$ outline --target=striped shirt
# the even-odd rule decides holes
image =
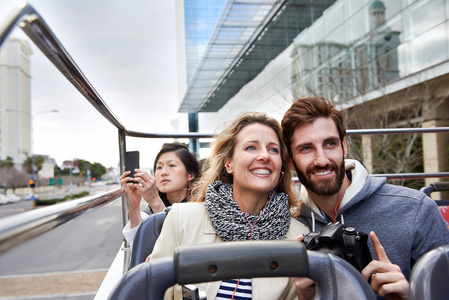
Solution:
[[[232,280],[228,280],[222,281],[219,289],[215,299],[218,300],[230,299],[239,300],[252,299],[252,292],[251,279],[240,279],[240,281],[234,279]],[[237,291],[236,286],[238,282]],[[235,295],[234,290],[236,290]],[[233,293],[234,297],[232,299]]]

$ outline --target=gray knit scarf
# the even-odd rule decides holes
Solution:
[[[205,208],[211,221],[213,227],[219,236],[225,241],[250,240],[251,228],[243,212],[242,212],[233,198],[232,186],[222,181],[215,181],[208,186],[205,199]],[[282,240],[288,231],[290,223],[290,215],[288,201],[288,196],[284,193],[275,193],[267,207],[255,225],[252,240]],[[249,221],[253,226],[262,209],[256,216],[246,213]],[[269,194],[267,201],[269,200],[273,192],[272,190]]]

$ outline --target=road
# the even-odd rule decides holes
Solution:
[[[61,299],[80,300],[93,299],[98,288],[120,247],[122,240],[122,233],[121,200],[119,199],[91,213],[32,240],[18,246],[0,256],[0,299],[48,299],[57,300]],[[22,201],[17,203],[0,206],[0,217],[11,215],[31,209],[31,201]],[[110,189],[118,187],[106,186]]]

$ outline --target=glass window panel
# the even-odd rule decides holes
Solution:
[[[232,39],[236,40],[239,39],[244,29],[243,27],[222,27],[222,28],[217,36],[217,39],[223,39],[227,40],[228,39]]]
[[[447,17],[448,15],[449,17],[449,1],[445,1],[445,13]],[[447,19],[448,17],[445,18]]]
[[[350,23],[350,26],[352,30],[352,35],[351,35],[354,40],[358,40],[369,32],[369,21],[367,9],[368,8],[357,11],[356,13],[353,17]]]
[[[404,40],[403,35],[404,30],[403,21],[401,15],[398,15],[393,18],[388,20],[387,19],[386,26],[392,31],[396,31],[402,33],[400,34],[401,40]]]
[[[337,2],[329,8],[323,16],[322,19],[324,19],[325,32],[327,36],[331,32],[336,28],[342,25],[344,21],[344,17],[343,19],[344,14],[342,2]]]
[[[346,3],[348,4],[349,10],[353,13],[355,13],[361,9],[365,7],[373,1],[371,0],[347,0]]]
[[[313,31],[307,28],[301,32],[294,40],[295,44],[302,45],[308,45],[312,44],[311,35],[311,34]]]
[[[426,32],[423,34],[413,39],[411,43],[413,59],[411,60],[413,61],[412,72],[416,72],[444,61],[448,59],[448,51],[447,47],[448,39],[448,33],[446,29],[446,24],[441,24],[435,28]]]
[[[436,0],[432,1],[424,1],[420,2],[413,6],[411,14],[411,33],[415,36],[420,34],[439,24],[444,22],[444,5],[443,0]]]
[[[328,34],[326,38],[326,42],[335,43],[339,44],[344,45],[348,43],[346,38],[344,26],[338,26],[333,31]]]
[[[321,18],[316,21],[312,25],[310,28],[310,30],[313,34],[311,36],[311,40],[312,44],[315,44],[319,42],[320,41],[324,40],[325,36],[325,34],[323,18]]]
[[[386,8],[385,16],[387,20],[399,13],[402,9],[402,5],[401,1],[395,0],[382,0]]]
[[[399,65],[400,77],[403,77],[408,75],[411,74],[411,65],[412,65],[411,61],[412,59],[410,42],[405,42],[398,46],[397,50],[398,52]]]
[[[259,5],[238,4],[234,4],[232,9],[229,13],[227,17],[228,20],[250,20],[253,18],[259,7]]]

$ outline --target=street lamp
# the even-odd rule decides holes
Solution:
[[[4,111],[10,112],[14,112],[23,113],[29,116],[31,120],[37,115],[44,113],[56,113],[59,111],[54,109],[52,110],[47,110],[38,112],[33,115],[32,116],[30,112],[20,110],[12,109],[7,109]]]
[[[31,124],[31,131],[33,131],[33,118],[38,115],[40,114],[47,113],[56,113],[59,111],[55,109],[42,111],[36,113],[32,115],[29,112],[21,110],[11,109],[7,109],[4,111],[9,112],[14,112],[26,114],[28,116],[29,116]],[[31,132],[30,133],[31,142],[31,146],[32,166],[32,179],[35,180],[35,168],[36,170],[35,163],[35,159],[33,151],[33,144],[32,140],[33,140]]]

